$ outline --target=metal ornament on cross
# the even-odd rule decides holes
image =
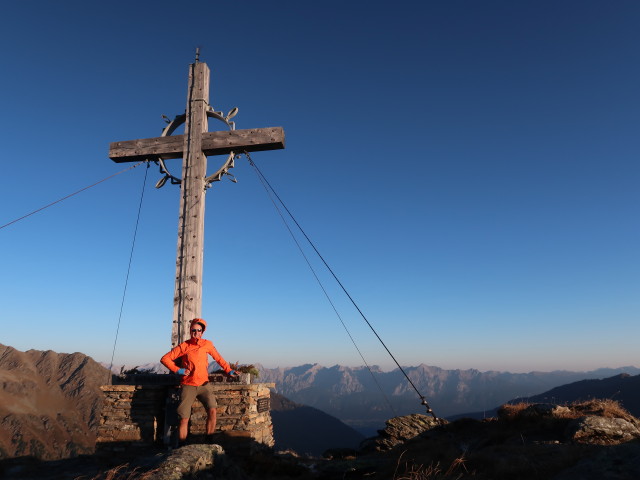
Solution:
[[[219,169],[212,175],[205,178],[205,188],[210,188],[212,183],[216,181],[220,181],[224,175],[230,176],[232,182],[237,183],[237,179],[228,170],[234,167],[234,163],[236,155],[232,150],[229,154],[227,159]],[[208,106],[207,111],[207,117],[219,120],[226,124],[231,131],[235,130],[235,122],[229,120],[236,116],[239,110],[237,107],[231,109],[226,116],[220,111],[215,111],[212,106]],[[181,179],[176,177],[170,173],[161,155],[158,158],[154,160],[159,166],[160,171],[164,176],[156,183],[155,187],[160,188],[164,186],[169,179],[171,184],[181,184]],[[168,125],[162,131],[161,137],[171,136],[178,127],[185,123],[186,119],[186,113],[177,115],[171,121],[167,116],[162,115]],[[197,62],[198,54],[195,58]]]
[[[189,324],[192,318],[202,318],[202,287],[204,244],[204,209],[206,188],[213,182],[221,179],[233,166],[234,152],[251,152],[280,149],[284,149],[284,132],[281,127],[235,130],[235,124],[229,120],[238,113],[236,107],[226,115],[216,111],[209,105],[209,69],[206,63],[199,62],[199,50],[195,62],[190,65],[186,113],[175,117],[165,128],[161,137],[115,142],[110,144],[109,157],[115,162],[157,161],[162,165],[164,175],[156,186],[160,187],[168,181],[180,184],[180,198],[173,319],[171,338],[172,347],[189,338]],[[206,173],[207,155],[228,155],[227,159],[219,170],[209,177]],[[173,158],[182,158],[182,175],[179,179],[169,173],[164,162]],[[208,132],[208,117],[223,121],[230,129],[225,131]],[[185,124],[185,133],[181,135],[172,135],[176,128]],[[210,324],[215,329],[215,319],[211,319]]]

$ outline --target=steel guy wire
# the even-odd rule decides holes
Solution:
[[[244,154],[259,175],[264,181],[292,220],[328,270],[366,323],[387,352],[421,400],[421,405],[425,406],[427,413],[431,414],[436,421],[437,418],[426,399],[417,388],[406,372],[389,349],[361,310],[328,264],[287,207],[255,163],[250,156],[245,150]]]
[[[109,176],[101,180],[83,188],[77,191],[59,199],[44,206],[12,221],[1,226],[0,225],[0,230],[11,225],[45,209],[63,201],[69,198],[101,183],[111,178],[134,168],[145,162],[143,161]]]
[[[312,273],[346,332],[358,353],[372,377],[374,382],[380,391],[394,416],[398,415],[388,398],[363,355],[356,342],[342,318],[335,305],[331,299],[323,284],[294,234],[274,199],[272,193],[267,185],[268,183],[250,157],[247,155],[250,163],[254,168],[258,177],[280,217]]]
[[[145,188],[147,179],[148,171],[150,165],[148,161],[144,177],[137,215],[134,231],[125,281],[116,331],[109,370],[109,385],[111,384],[113,363],[119,332],[122,316],[126,295],[129,277],[131,269],[132,261],[139,223]]]

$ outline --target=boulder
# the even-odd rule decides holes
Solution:
[[[378,431],[379,435],[375,437],[365,440],[361,445],[362,451],[385,451],[390,450],[396,446],[416,437],[426,431],[448,422],[443,419],[435,419],[430,416],[422,414],[411,414],[411,415],[396,417],[387,420],[385,429]]]
[[[596,416],[584,416],[570,422],[567,428],[566,434],[569,439],[577,443],[597,445],[613,445],[628,442],[640,438],[640,430],[636,424],[621,418],[611,418]]]
[[[193,477],[206,471],[210,471],[213,467],[217,457],[224,455],[224,451],[221,446],[213,444],[195,444],[185,446],[175,450],[161,463],[157,469],[147,477],[153,480],[180,480]]]

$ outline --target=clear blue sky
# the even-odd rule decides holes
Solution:
[[[519,371],[639,366],[640,207],[640,3],[636,1],[254,2],[78,1],[24,1],[5,4],[0,21],[0,118],[2,141],[1,225],[123,169],[107,157],[109,142],[160,135],[163,114],[172,117],[185,109],[188,66],[198,45],[212,72],[211,104],[218,110],[239,107],[238,128],[283,126],[287,137],[287,150],[254,154],[256,162],[402,364]],[[1,342],[18,348],[87,353],[99,361],[110,361],[145,169],[140,166],[0,231]],[[286,367],[307,363],[362,365],[361,360],[245,159],[233,171],[240,183],[219,182],[208,192],[203,315],[210,323],[209,335],[227,360]],[[161,175],[154,165],[149,173],[114,362],[136,364],[157,361],[170,347],[178,203],[178,187],[152,188]],[[325,284],[368,362],[390,368],[393,364],[354,310],[330,283]],[[208,170],[216,168],[220,158],[211,157]]]

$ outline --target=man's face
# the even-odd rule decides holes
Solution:
[[[201,338],[203,333],[203,326],[197,323],[191,327],[191,338],[196,340]]]

